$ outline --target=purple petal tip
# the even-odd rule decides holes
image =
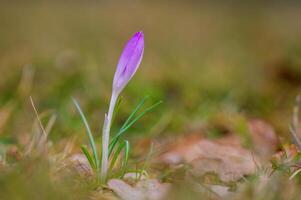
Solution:
[[[140,32],[136,32],[133,36],[132,38],[138,38],[139,41],[140,38],[144,39],[144,35],[142,31],[138,31]]]

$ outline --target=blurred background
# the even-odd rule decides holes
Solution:
[[[240,124],[252,117],[264,119],[275,127],[278,134],[282,136],[288,135],[288,129],[295,97],[301,90],[301,6],[295,2],[287,3],[272,1],[263,3],[259,1],[251,3],[236,1],[220,1],[210,2],[193,0],[183,1],[77,1],[1,1],[0,11],[0,136],[2,141],[23,142],[25,135],[31,135],[33,123],[35,116],[28,97],[32,96],[39,112],[56,113],[57,119],[50,136],[53,141],[74,136],[87,140],[81,121],[71,100],[71,96],[76,97],[86,113],[97,136],[100,136],[100,129],[109,101],[113,76],[118,59],[127,40],[137,31],[143,30],[145,37],[145,52],[142,64],[135,76],[123,93],[124,98],[114,127],[122,123],[133,108],[145,95],[149,95],[153,102],[163,99],[163,104],[134,127],[129,136],[140,137],[150,137],[194,131],[209,125],[212,135],[220,134],[225,128],[242,129]]]

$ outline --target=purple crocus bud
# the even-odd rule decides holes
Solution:
[[[104,181],[106,179],[108,170],[109,158],[108,152],[110,131],[112,119],[117,98],[129,81],[133,76],[137,70],[141,62],[144,50],[144,36],[142,32],[137,32],[128,42],[125,47],[122,53],[118,63],[116,71],[114,76],[112,93],[109,108],[108,113],[105,117],[103,128],[102,143],[102,160],[101,173],[101,177]]]
[[[138,32],[133,35],[133,36],[128,42],[125,47],[122,53],[118,63],[113,82],[113,92],[118,95],[122,91],[129,81],[133,76],[137,70],[141,62],[143,56],[144,48],[144,36],[142,32]]]

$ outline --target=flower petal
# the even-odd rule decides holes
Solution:
[[[129,40],[124,49],[119,60],[116,71],[114,77],[113,85],[113,89],[114,91],[119,93],[126,86],[129,81],[133,76],[137,70],[141,62],[144,50],[144,36],[142,32],[136,32],[133,37]]]

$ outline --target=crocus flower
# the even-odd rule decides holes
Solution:
[[[134,35],[128,42],[125,47],[122,53],[118,63],[113,82],[113,92],[119,94],[127,84],[131,78],[132,78],[139,66],[141,62],[144,50],[144,36],[142,32],[138,32],[134,34]]]
[[[102,143],[102,164],[101,175],[102,179],[105,179],[107,175],[108,165],[108,155],[109,137],[112,118],[116,102],[119,95],[124,88],[126,86],[137,70],[141,62],[143,56],[144,48],[144,36],[142,32],[136,32],[133,36],[128,42],[124,48],[118,63],[113,82],[112,93],[110,103],[109,110],[105,117],[103,128]]]

